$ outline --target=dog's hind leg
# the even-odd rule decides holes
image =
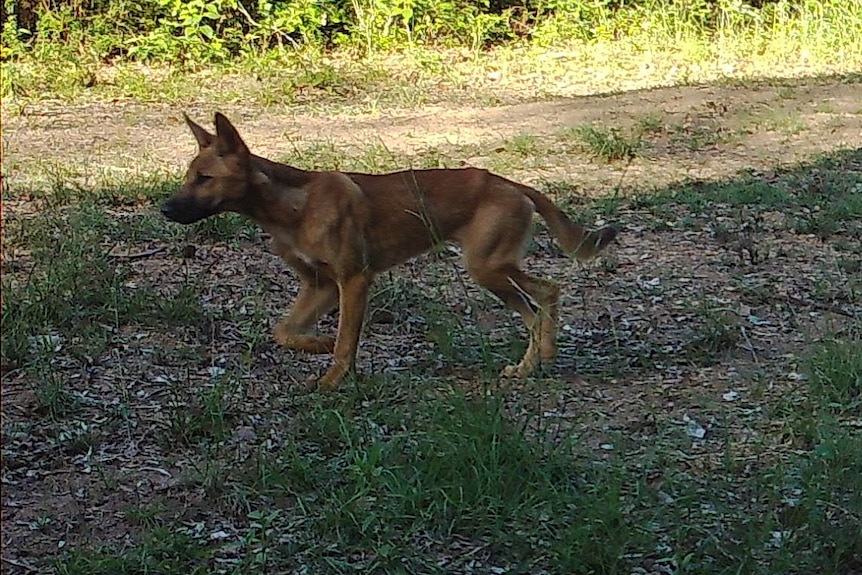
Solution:
[[[321,316],[334,308],[338,300],[338,286],[333,282],[328,280],[318,281],[302,278],[300,291],[288,314],[277,323],[274,329],[274,337],[279,344],[287,348],[301,350],[310,353],[331,353],[335,345],[335,338],[329,336],[313,335],[305,333],[318,321]]]
[[[510,308],[518,312],[522,317],[528,330],[529,337],[527,350],[518,364],[506,366],[501,374],[505,377],[525,377],[531,374],[543,360],[551,361],[556,356],[556,340],[559,288],[553,282],[531,277],[515,266],[483,270],[474,276],[478,282],[497,296]]]
[[[529,333],[529,343],[524,356],[518,364],[506,367],[501,375],[523,377],[529,375],[544,360],[552,360],[556,354],[556,344],[559,289],[553,282],[533,277],[523,272],[520,268],[523,247],[530,231],[532,208],[519,197],[509,205],[495,205],[484,213],[477,212],[471,225],[460,238],[464,248],[467,269],[474,279],[497,296],[510,308],[521,314]]]

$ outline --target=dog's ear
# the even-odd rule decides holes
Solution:
[[[215,122],[217,138],[217,147],[219,155],[247,155],[250,153],[248,148],[240,136],[237,130],[225,116],[219,112],[215,113]]]
[[[186,113],[182,113],[187,124],[191,130],[201,149],[209,147],[215,142],[215,136],[190,119]]]

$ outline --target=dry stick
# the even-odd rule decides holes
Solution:
[[[824,500],[818,499],[817,502],[822,504],[835,510],[839,511],[848,516],[856,518],[862,517],[858,514],[850,510],[840,506],[832,502]]]
[[[123,254],[109,253],[108,256],[119,260],[129,261],[128,262],[147,258],[160,253],[166,250],[166,246],[163,246],[140,252]]]
[[[740,325],[740,331],[744,339],[748,346],[748,350],[749,350],[756,365],[759,367],[760,365],[753,342],[749,339],[748,333],[744,325]]]
[[[629,156],[625,167],[621,174],[618,182],[615,188],[615,195],[619,195],[623,181],[629,170],[634,158]],[[583,270],[587,265],[574,258],[573,258],[571,262],[569,271],[570,275],[574,275],[571,268],[576,267]],[[586,308],[586,292],[581,291],[581,302],[583,307]]]
[[[29,564],[17,561],[6,557],[0,556],[0,560],[4,562],[13,566],[21,568],[31,573],[39,573],[40,571],[39,569]]]

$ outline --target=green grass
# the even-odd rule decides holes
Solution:
[[[11,295],[3,299],[2,316],[4,333],[2,355],[4,361],[14,364],[51,354],[54,346],[38,344],[52,335],[68,349],[83,356],[97,354],[109,344],[113,332],[126,324],[196,323],[205,315],[197,301],[196,290],[185,286],[153,298],[159,282],[135,277],[133,263],[123,256],[141,252],[140,246],[157,243],[167,250],[167,242],[175,241],[181,231],[164,225],[162,218],[151,211],[111,214],[108,210],[117,205],[123,205],[130,196],[138,203],[139,191],[132,186],[123,188],[123,196],[106,189],[88,199],[75,198],[64,189],[48,193],[42,200],[46,206],[33,216],[9,218],[4,225],[4,251],[8,254],[22,254],[7,269],[21,273],[3,275],[3,292]],[[159,185],[156,189],[160,192],[167,187]]]
[[[110,553],[100,550],[82,550],[57,563],[55,567],[57,572],[63,575],[79,575],[85,573],[96,575],[110,574],[125,575],[134,575],[157,572],[167,575],[186,573],[197,575],[211,572],[209,567],[201,561],[207,557],[207,550],[184,533],[165,527],[160,527],[148,532],[140,544],[123,552]]]
[[[715,574],[756,569],[763,573],[842,572],[856,563],[862,550],[858,540],[862,462],[860,437],[850,429],[834,425],[821,427],[811,451],[761,465],[755,473],[746,473],[738,466],[748,459],[729,452],[702,476],[671,463],[691,448],[671,425],[661,424],[658,443],[647,445],[616,435],[612,456],[598,460],[580,447],[578,434],[560,433],[539,417],[511,420],[496,393],[478,401],[454,394],[394,403],[385,394],[373,397],[348,395],[310,404],[296,422],[302,432],[285,437],[280,448],[262,450],[228,473],[226,488],[243,491],[249,509],[238,519],[237,532],[224,542],[211,539],[207,530],[153,517],[142,522],[149,526],[133,547],[71,550],[61,562],[60,573],[140,573],[143,569],[169,574],[221,565],[236,574],[253,567],[288,570],[445,573],[465,566],[469,560],[449,551],[452,545],[490,555],[493,566],[516,572],[535,569],[571,573],[622,573],[645,558],[681,572]],[[659,473],[661,488],[652,487],[645,477]],[[414,387],[406,381],[388,381],[386,387]]]
[[[579,126],[562,134],[564,137],[569,136],[577,139],[590,154],[596,158],[609,162],[625,160],[631,161],[637,156],[641,146],[640,136],[635,135],[629,136],[624,135],[618,128],[604,129],[586,125],[588,126]]]
[[[809,367],[811,395],[816,397],[832,410],[842,413],[851,414],[858,413],[862,403],[862,352],[859,351],[861,342],[857,340],[827,342],[811,359]]]

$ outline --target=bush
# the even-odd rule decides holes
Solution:
[[[854,34],[862,24],[862,11],[857,3],[834,0],[820,2],[815,0],[689,0],[683,3],[658,0],[525,0],[517,4],[510,0],[255,0],[66,0],[7,0],[4,5],[3,59],[13,58],[31,51],[36,55],[56,48],[57,43],[72,44],[79,51],[100,59],[122,56],[140,60],[216,61],[284,45],[309,44],[319,47],[349,45],[370,52],[408,45],[460,45],[478,49],[515,37],[528,37],[542,45],[565,41],[601,41],[630,36],[675,41],[693,34],[708,36],[754,28],[777,29],[794,22],[794,32],[814,36],[825,26]]]

